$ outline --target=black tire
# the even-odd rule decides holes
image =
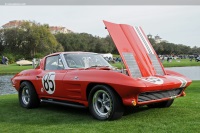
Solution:
[[[113,120],[118,119],[122,117],[124,111],[122,102],[120,97],[110,88],[104,85],[97,85],[93,87],[89,95],[89,109],[93,117],[99,120]]]
[[[25,81],[21,83],[19,92],[18,97],[19,95],[19,101],[21,106],[28,109],[33,108],[35,108],[39,106],[40,102],[37,94],[34,87],[30,82]]]
[[[169,107],[173,104],[174,100],[175,99],[173,99],[166,101],[152,104],[146,105],[150,108],[164,108]]]

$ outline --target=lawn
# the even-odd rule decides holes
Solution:
[[[195,60],[191,61],[188,59],[182,59],[180,60],[172,60],[171,62],[167,62],[166,59],[163,63],[164,67],[178,67],[193,66],[200,66],[200,62],[196,62]]]
[[[16,64],[5,65],[1,65],[0,63],[0,75],[9,74],[15,74],[23,70],[27,69],[31,69],[34,67],[30,66],[20,66]],[[177,67],[192,66],[200,66],[200,62],[196,62],[193,60],[194,61],[189,61],[189,59],[181,59],[183,60],[179,60],[181,61],[179,62],[175,60],[171,60],[173,61],[171,62],[164,61],[163,63],[164,67]],[[123,66],[124,69],[124,66],[122,64],[122,63],[117,62],[115,63],[111,63],[112,66],[116,67],[121,69],[122,67]]]
[[[134,110],[130,113],[122,117],[121,119],[113,121],[99,121],[92,118],[87,109],[79,109],[49,104],[41,104],[40,108],[34,109],[25,109],[20,107],[18,101],[18,97],[16,94],[12,95],[4,95],[0,96],[0,132],[3,133],[11,132],[14,133],[20,133],[24,132],[29,133],[36,133],[40,132],[45,133],[58,132],[74,133],[72,132],[81,133],[105,133],[103,132],[110,133],[127,133],[140,132],[149,133],[153,132],[156,133],[171,133],[175,132],[180,133],[194,133],[199,132],[200,128],[200,91],[199,87],[200,85],[200,81],[194,81],[191,85],[186,91],[187,96],[180,98],[176,99],[173,105],[169,108],[158,108],[150,109],[145,106]]]
[[[200,62],[197,62],[193,60],[193,61],[188,60],[190,59],[182,59],[180,60],[172,60],[171,62],[167,62],[166,59],[163,63],[163,66],[166,67],[178,67],[193,66],[200,66]],[[110,64],[118,68],[122,68],[122,66],[125,67],[121,64],[123,63],[115,62],[117,63],[112,63]]]
[[[30,69],[34,68],[33,67],[29,65],[30,66],[20,66],[16,64],[14,64],[4,65],[0,64],[0,75],[9,74],[15,74],[23,70]]]

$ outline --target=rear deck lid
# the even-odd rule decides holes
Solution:
[[[118,50],[121,56],[129,75],[134,78],[147,77],[157,75],[161,75],[161,76],[165,75],[165,72],[163,67],[155,51],[141,28],[136,26],[133,27],[129,25],[123,24],[115,24],[110,22],[104,21],[104,23]]]

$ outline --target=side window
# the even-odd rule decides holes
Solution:
[[[56,56],[51,56],[46,58],[45,66],[45,70],[60,70],[64,69],[64,67],[62,61],[63,60],[61,60],[59,55],[54,55]]]

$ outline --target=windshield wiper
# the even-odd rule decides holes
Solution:
[[[98,65],[94,65],[86,68],[84,69],[86,69],[98,67],[106,67],[107,68],[111,66],[104,66]]]

